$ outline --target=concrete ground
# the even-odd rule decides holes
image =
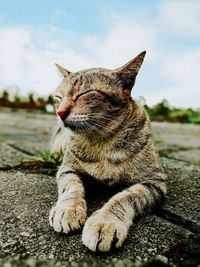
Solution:
[[[55,233],[48,225],[48,211],[55,201],[57,192],[55,180],[51,165],[41,164],[33,164],[30,160],[36,149],[47,148],[52,127],[55,120],[55,115],[21,112],[0,111],[0,117],[0,253],[0,266],[28,266],[32,267],[41,266],[144,266],[173,266],[172,262],[178,266],[200,266],[200,126],[194,125],[185,125],[165,123],[152,123],[153,137],[162,162],[168,175],[168,193],[166,202],[163,208],[150,215],[136,220],[130,230],[127,240],[121,249],[107,254],[94,254],[81,244],[81,231],[68,235]],[[92,187],[92,194],[87,194],[89,210],[89,214],[102,205],[112,193],[108,192],[106,188],[100,185],[92,184],[87,181],[87,188]]]

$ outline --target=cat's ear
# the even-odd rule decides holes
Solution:
[[[64,77],[67,77],[70,73],[71,72],[67,70],[61,66],[59,64],[55,63],[56,66],[60,72]]]
[[[113,71],[113,75],[117,78],[117,80],[121,86],[125,89],[127,89],[131,90],[135,83],[136,77],[143,62],[146,52],[147,51],[144,51],[138,55],[133,59],[126,64],[119,68]]]

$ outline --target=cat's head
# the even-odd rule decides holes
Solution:
[[[64,77],[63,81],[56,91],[55,96],[54,95],[56,113],[66,127],[68,127],[75,132],[84,132],[88,134],[92,134],[96,133],[102,135],[106,132],[108,128],[112,130],[117,126],[117,122],[120,121],[119,118],[127,114],[131,97],[131,90],[135,83],[136,77],[144,59],[146,52],[144,51],[132,60],[120,68],[113,70],[98,68],[88,69],[73,73],[56,64],[59,70]]]

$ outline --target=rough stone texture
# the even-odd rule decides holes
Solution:
[[[12,144],[18,148],[20,148],[31,153],[35,153],[35,149],[40,149],[48,147],[49,142],[52,129],[55,120],[56,120],[54,115],[42,114],[22,112],[18,113],[19,112],[7,112],[7,113],[0,111],[0,143]]]
[[[52,231],[48,224],[48,211],[56,199],[56,186],[54,176],[48,174],[48,169],[42,172],[39,167],[33,171],[25,166],[20,167],[20,162],[25,158],[29,158],[36,148],[47,147],[54,116],[45,114],[14,113],[0,113],[0,215],[0,266],[121,266],[143,266],[143,262],[158,254],[166,255],[164,262],[158,264],[149,262],[147,266],[169,266],[166,259],[173,260],[179,267],[189,263],[196,267],[200,262],[200,236],[200,167],[198,155],[200,144],[200,126],[160,123],[153,123],[154,140],[169,178],[168,183],[168,195],[164,208],[151,215],[138,219],[131,227],[128,238],[122,249],[108,254],[95,254],[87,250],[81,243],[81,231],[68,235],[58,234]],[[114,192],[108,192],[106,188],[93,182],[84,181],[88,192],[87,196],[89,209],[89,215],[94,210],[100,207]],[[88,191],[91,186],[92,190]]]
[[[32,256],[41,257],[65,259],[74,260],[84,256],[92,257],[95,255],[88,251],[81,243],[80,237],[81,231],[69,236],[55,233],[50,228],[48,222],[48,213],[51,206],[56,199],[56,185],[53,177],[43,175],[22,173],[18,171],[17,173],[13,172],[2,172],[0,189],[1,193],[1,202],[4,204],[0,207],[1,219],[0,217],[1,241],[0,255],[4,256],[9,255],[13,255],[17,252]],[[130,232],[124,248],[115,252],[115,258],[130,257],[135,258],[139,255],[142,258],[148,258],[165,250],[178,239],[182,239],[187,237],[189,232],[154,215],[150,215],[135,222]],[[97,208],[102,200],[102,196],[95,194],[90,198],[89,209],[90,211]],[[114,257],[111,255],[102,256],[105,258]],[[162,238],[159,236],[162,231]]]
[[[196,148],[200,148],[200,129],[199,125],[186,124],[172,123],[162,122],[164,123],[154,122],[152,124],[152,130],[155,142],[158,149],[165,148],[170,150],[170,148],[174,149],[179,148],[179,149],[186,148],[191,149]]]
[[[130,259],[125,259],[121,260],[114,258],[107,260],[102,261],[102,260],[86,258],[75,261],[69,262],[64,261],[46,260],[38,259],[36,260],[30,257],[26,259],[20,259],[20,257],[12,257],[1,259],[0,260],[0,266],[7,267],[61,267],[88,267],[86,266],[93,267],[106,267],[104,266],[111,267],[164,267],[172,267],[167,258],[161,255],[158,255],[153,258],[147,263],[143,263],[139,261],[138,260],[134,261]]]
[[[13,167],[18,165],[24,160],[29,159],[29,156],[23,153],[22,152],[15,149],[9,145],[5,143],[0,143],[0,169],[5,169]]]
[[[168,210],[180,215],[184,218],[186,218],[197,223],[200,228],[200,167],[177,161],[174,162],[173,165],[171,164],[172,160],[167,160],[165,169],[168,175],[168,191],[167,200],[165,206]]]

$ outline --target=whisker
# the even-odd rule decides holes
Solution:
[[[85,126],[87,131],[89,135],[89,137],[90,135],[94,142],[96,142],[97,141],[94,134],[93,134],[91,129],[89,128],[87,124]]]
[[[92,121],[90,121],[90,124],[98,127],[94,128],[93,126],[93,130],[99,134],[100,134],[101,138],[102,136],[104,140],[109,141],[113,141],[113,140],[110,136],[110,135],[101,130],[99,127],[104,128],[102,127],[106,127],[105,126],[96,122]]]

